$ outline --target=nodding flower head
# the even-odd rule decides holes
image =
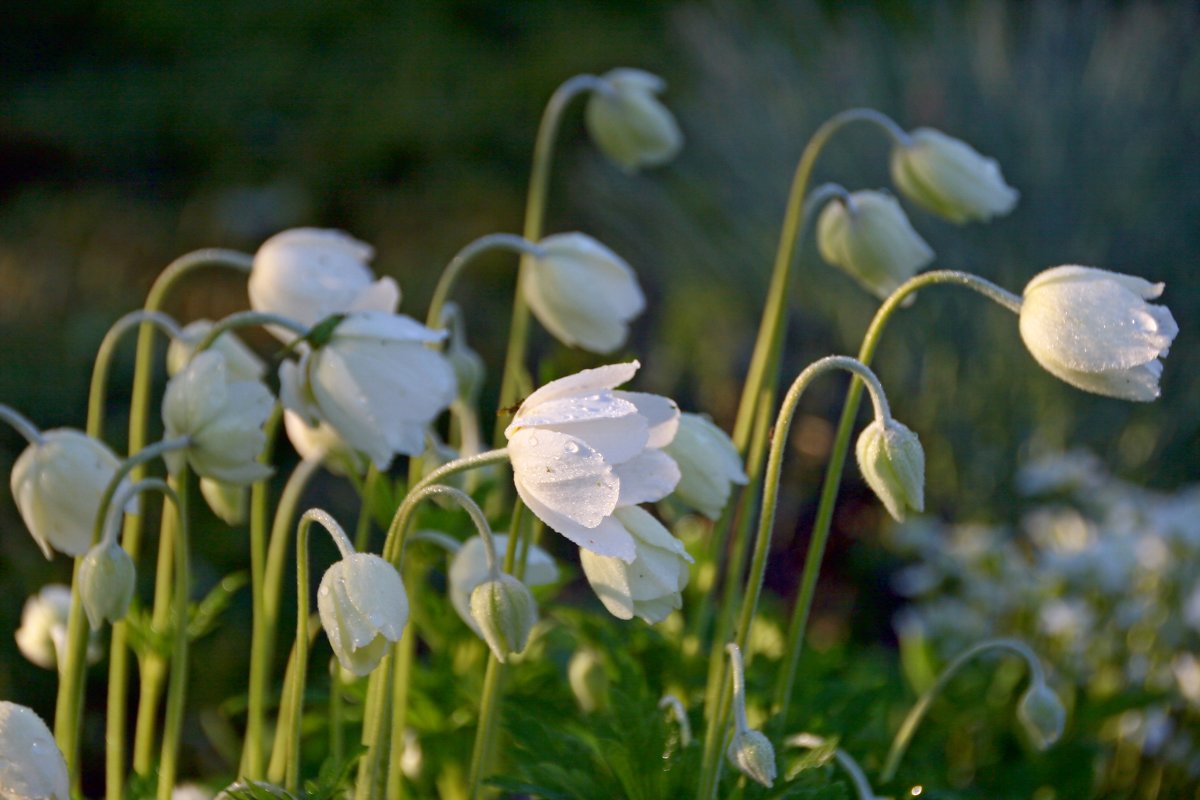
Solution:
[[[593,140],[605,155],[626,171],[633,172],[644,167],[656,166],[672,160],[682,147],[683,137],[672,113],[656,97],[667,87],[662,78],[641,70],[619,67],[600,77],[601,86],[590,95],[585,114],[586,125]]]
[[[399,640],[409,616],[409,605],[403,582],[399,574],[390,563],[376,555],[367,553],[354,553],[329,567],[322,578],[318,591],[318,613],[334,653],[343,667],[357,676],[367,675],[379,664],[391,644]]]
[[[857,441],[856,452],[861,472],[867,482],[893,518],[903,522],[908,510],[924,511],[924,453],[917,435],[904,425],[892,419],[885,420],[877,419],[865,428]]]
[[[1015,207],[1020,193],[1005,182],[998,164],[994,159],[983,156],[966,143],[931,128],[920,128],[911,132],[906,140],[895,145],[890,162],[892,178],[897,188],[914,203],[955,223],[962,223],[973,220],[986,221],[995,216],[1007,214]]]

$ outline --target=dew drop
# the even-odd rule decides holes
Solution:
[[[529,440],[529,445],[532,447],[537,447],[539,444],[539,439],[535,436],[531,436]]]
[[[578,453],[580,448],[578,444],[573,441],[570,441],[565,444],[564,449],[567,453],[572,454]]]

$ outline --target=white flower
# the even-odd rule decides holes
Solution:
[[[374,254],[372,247],[340,231],[309,228],[299,228],[282,232],[268,239],[256,253],[248,286],[250,304],[254,310],[278,314],[310,327],[334,313],[371,310],[394,313],[400,300],[400,290],[394,280],[387,276],[375,282],[367,264]],[[269,328],[280,340],[289,341],[296,336],[291,332]]]
[[[325,572],[318,590],[318,609],[320,618],[333,650],[343,668],[360,677],[368,674],[379,664],[391,643],[399,641],[409,614],[409,604],[400,575],[386,560],[370,553],[355,553],[335,563]]]
[[[58,650],[66,644],[66,633],[71,603],[71,592],[68,586],[60,584],[49,584],[27,599],[22,609],[21,623],[15,634],[15,640],[20,651],[30,662],[45,669],[55,669],[57,665]],[[88,663],[95,663],[102,655],[101,643],[93,634],[89,639],[87,658]]]
[[[322,420],[328,423],[349,447],[367,454],[379,469],[386,470],[395,454],[420,455],[426,448],[426,428],[455,398],[454,371],[443,355],[426,345],[443,341],[447,332],[431,330],[407,316],[378,312],[352,313],[339,323],[326,344],[303,354],[299,363],[286,362],[280,366],[281,393],[285,406],[301,415],[310,426]]]
[[[916,433],[894,419],[884,420],[876,419],[865,428],[858,439],[856,449],[857,459],[864,478],[893,518],[903,522],[908,508],[920,513],[924,506],[924,454]]]
[[[192,783],[187,784],[180,784],[173,789],[171,795],[171,800],[212,800],[213,796],[213,792],[205,787]]]
[[[1084,391],[1135,401],[1151,401],[1158,398],[1162,361],[1179,329],[1168,307],[1145,302],[1160,296],[1165,285],[1151,283],[1141,278],[1088,267],[1069,265],[1049,269],[1035,276],[1025,288],[1019,323],[1021,335],[1032,356],[1051,374]]]
[[[601,656],[592,648],[583,648],[575,652],[569,660],[567,669],[568,683],[582,710],[586,713],[607,710],[610,692],[610,680]]]
[[[308,424],[303,416],[289,409],[284,409],[284,424],[289,440],[301,458],[308,460],[321,460],[328,471],[341,475],[361,475],[365,473],[368,465],[365,457],[351,448],[327,422],[319,421],[314,425]]]
[[[470,611],[482,637],[499,662],[505,663],[510,655],[517,655],[524,651],[533,628],[537,622],[537,605],[528,587],[512,575],[497,572],[493,573],[473,590],[470,599]]]
[[[13,465],[10,480],[13,495],[22,517],[31,534],[48,559],[52,548],[70,556],[82,556],[91,546],[95,523],[102,496],[121,462],[105,444],[76,430],[57,429],[42,433],[42,442],[28,445]]]
[[[673,401],[656,395],[613,391],[614,387],[631,379],[640,365],[636,361],[591,369],[547,383],[524,401],[506,431],[515,484],[522,501],[546,524],[581,547],[601,555],[632,561],[636,553],[634,537],[612,514],[617,507],[660,500],[672,491],[681,477],[676,463],[660,450],[674,438],[680,412]]]
[[[752,729],[736,731],[727,749],[727,756],[737,769],[765,787],[771,788],[776,777],[775,753],[772,744],[762,732]]]
[[[134,593],[136,582],[136,568],[130,556],[118,545],[112,542],[101,542],[90,550],[80,564],[77,578],[83,606],[93,631],[99,630],[104,621],[115,622],[125,617]]]
[[[477,634],[482,634],[470,610],[471,594],[489,575],[483,540],[477,534],[462,544],[451,561],[448,572],[449,597],[460,618]],[[525,583],[532,587],[553,583],[558,578],[558,570],[554,560],[546,551],[536,546],[531,545],[528,552],[524,578]],[[499,558],[506,550],[509,538],[505,535],[493,535],[493,541]]]
[[[166,459],[171,472],[176,474],[183,466],[186,459],[200,476],[240,485],[249,484],[270,474],[270,468],[256,460],[266,443],[266,436],[262,429],[272,410],[274,399],[267,387],[259,381],[229,381],[225,357],[219,352],[207,350],[194,356],[185,369],[170,380],[164,395],[162,410],[166,439],[187,437],[189,441],[187,448],[167,453]]]
[[[29,708],[7,701],[0,701],[0,796],[8,800],[70,800],[69,779],[66,763],[49,729],[39,716]]]
[[[220,352],[225,358],[229,381],[245,381],[260,380],[266,375],[266,369],[262,360],[231,331],[225,331],[210,345],[210,349]],[[196,346],[204,339],[214,325],[211,321],[202,319],[191,322],[182,329],[182,335],[172,340],[167,351],[167,374],[173,376],[184,369],[194,354]]]
[[[860,191],[826,204],[819,217],[817,225],[817,244],[823,258],[828,262],[843,269],[869,291],[884,300],[897,288],[933,260],[934,252],[913,228],[896,199],[887,193],[876,191]]]
[[[986,221],[994,216],[1008,214],[1015,206],[1020,194],[1006,183],[996,160],[981,155],[966,143],[931,128],[922,128],[911,131],[909,141],[894,146],[890,163],[892,177],[898,189],[915,203],[953,222],[960,223],[972,220]]]
[[[682,413],[676,437],[663,449],[677,464],[682,475],[673,495],[711,519],[717,519],[726,505],[730,494],[732,484],[745,485],[748,480],[735,447],[727,434],[702,414]]]
[[[608,353],[621,346],[628,337],[628,323],[644,309],[645,299],[632,269],[622,258],[593,238],[580,232],[551,235],[538,243],[543,255],[533,260],[531,271],[522,283],[525,300],[541,324],[563,343],[597,353]]]
[[[682,147],[683,137],[672,114],[655,96],[667,87],[660,77],[638,69],[618,68],[600,77],[605,86],[591,92],[585,112],[585,122],[590,134],[603,153],[624,169],[631,172],[643,167],[660,165],[673,159]]]
[[[580,550],[581,563],[588,581],[607,610],[619,619],[630,619],[635,615],[652,624],[659,622],[682,605],[681,592],[687,585],[689,574],[688,566],[693,560],[680,541],[646,511],[636,506],[617,508],[613,516],[632,537],[635,543],[635,557],[629,562],[620,558],[598,555],[587,550]]]
[[[217,480],[202,477],[198,482],[201,494],[210,508],[216,516],[230,526],[243,525],[247,517],[250,491],[248,486],[232,484]]]

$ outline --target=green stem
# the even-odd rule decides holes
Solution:
[[[288,656],[284,672],[284,678],[280,693],[280,699],[273,743],[266,775],[266,781],[278,785],[284,782],[288,764],[290,742],[283,732],[290,730],[294,722],[292,718],[293,709],[289,699],[292,695],[297,677],[296,671],[297,661],[297,643],[294,642]],[[318,612],[309,615],[306,645],[309,651],[322,628]]]
[[[400,800],[403,795],[403,775],[400,764],[404,754],[408,691],[415,648],[415,627],[410,625],[405,628],[400,641],[393,651],[395,662],[391,681],[392,695],[392,721],[388,761],[390,766],[386,779],[386,800]],[[409,584],[414,592],[418,589],[419,583],[414,581]]]
[[[532,242],[517,235],[498,233],[483,236],[464,246],[448,264],[442,273],[430,303],[426,324],[430,329],[439,329],[443,327],[442,310],[458,277],[467,264],[483,254],[497,250],[513,251],[536,258],[542,255],[542,249]]]
[[[916,730],[932,702],[962,666],[976,656],[991,649],[1007,649],[1014,652],[1025,660],[1030,670],[1032,683],[1044,683],[1045,678],[1042,667],[1036,656],[1025,643],[1016,639],[998,638],[983,641],[969,648],[958,656],[946,667],[933,684],[913,705],[894,738],[880,776],[881,782],[885,784],[891,781]]]
[[[877,415],[885,420],[890,419],[890,412],[882,388],[873,373],[859,361],[845,356],[829,356],[814,362],[798,375],[785,396],[773,430],[758,527],[756,533],[746,594],[742,602],[736,630],[735,643],[741,650],[745,650],[763,583],[773,530],[782,472],[782,464],[793,416],[801,396],[814,379],[825,372],[835,369],[847,370],[865,380],[871,389]],[[708,732],[702,769],[701,798],[713,797],[720,768],[720,743],[723,739],[731,694],[727,685],[723,690]]]
[[[838,747],[834,752],[834,759],[848,775],[855,790],[859,800],[878,800],[878,796],[874,792],[863,770],[851,756]],[[814,749],[826,747],[828,742],[820,736],[807,733],[801,733],[788,737],[785,741],[786,745]]]
[[[170,676],[168,686],[159,771],[157,800],[170,800],[176,781],[178,756],[185,706],[188,669],[188,601],[190,592],[189,579],[189,475],[186,467],[170,480],[174,486],[177,523],[173,532],[176,539],[173,548],[175,556],[172,622],[174,635],[170,657]]]
[[[12,427],[26,440],[29,445],[41,445],[44,441],[42,434],[33,423],[14,409],[6,405],[0,404],[0,419],[7,423]]]
[[[851,434],[861,399],[862,382],[854,380],[846,396],[826,471],[786,645],[784,667],[778,673],[774,702],[780,721],[786,720],[790,697],[803,645],[807,623],[817,585],[821,563],[829,534],[845,461],[849,450]],[[864,337],[858,357],[863,364],[870,364],[885,328],[892,315],[910,295],[923,287],[946,283],[964,286],[981,294],[1015,313],[1020,312],[1021,298],[982,278],[960,271],[938,270],[917,275],[898,287],[878,309]]]
[[[135,327],[147,323],[156,327],[171,338],[181,337],[181,329],[173,319],[164,313],[139,309],[131,312],[123,316],[112,325],[102,340],[94,362],[89,392],[86,433],[95,438],[101,438],[103,433],[106,393],[113,355],[123,336]]]
[[[369,540],[370,540],[374,493],[381,478],[378,468],[372,462],[368,467],[365,479],[362,484],[360,513],[357,522],[354,542],[356,550],[361,551],[369,549]]]
[[[345,717],[344,708],[344,686],[342,682],[340,664],[335,656],[329,660],[330,686],[329,711],[330,737],[330,756],[334,763],[340,764],[345,757],[344,730]]]
[[[207,350],[222,335],[227,332],[244,327],[266,326],[271,325],[281,327],[299,336],[305,336],[310,332],[310,328],[294,320],[275,313],[252,311],[240,311],[232,314],[216,322],[199,342],[196,348],[197,353]]]

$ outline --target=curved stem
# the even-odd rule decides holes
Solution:
[[[849,450],[851,434],[861,399],[862,382],[854,380],[846,397],[828,463],[788,635],[784,666],[778,673],[774,702],[780,721],[786,720],[790,697],[803,644],[808,618],[815,593],[825,547],[830,533],[833,515],[845,461]],[[870,364],[887,323],[908,297],[923,287],[946,283],[967,287],[1018,314],[1022,298],[985,279],[963,272],[937,269],[911,278],[895,290],[877,311],[864,337],[858,357],[863,364]]]
[[[112,325],[104,337],[98,349],[94,363],[89,391],[86,431],[89,436],[100,438],[103,434],[106,392],[113,355],[123,336],[132,329],[145,323],[157,328],[173,339],[181,336],[181,330],[175,320],[162,312],[140,309],[125,314]]]
[[[240,311],[229,315],[215,323],[208,331],[198,344],[195,353],[206,351],[222,334],[239,328],[272,325],[284,328],[298,336],[305,336],[310,332],[310,328],[292,319],[274,313],[254,311]]]
[[[1014,652],[1025,660],[1030,670],[1032,683],[1044,683],[1044,674],[1040,661],[1028,646],[1020,640],[1008,638],[996,638],[977,643],[959,655],[946,667],[933,684],[915,703],[901,725],[893,741],[880,776],[881,783],[887,783],[891,781],[916,730],[932,702],[962,666],[976,656],[992,649],[1007,649]]]
[[[443,327],[442,310],[459,275],[467,264],[476,258],[488,252],[499,250],[512,251],[537,258],[542,255],[542,248],[522,237],[512,234],[497,233],[483,236],[464,246],[447,265],[442,273],[431,300],[427,316],[426,326],[432,329],[439,329]]]
[[[659,710],[667,710],[669,715],[673,716],[679,727],[680,734],[679,745],[684,748],[688,747],[692,738],[691,728],[685,707],[680,699],[672,694],[665,694],[659,701],[658,706]]]
[[[34,424],[14,409],[7,405],[0,404],[0,419],[12,426],[30,445],[40,445],[45,441],[42,434]]]
[[[436,545],[450,555],[454,555],[461,547],[460,541],[446,534],[432,530],[420,530],[413,533],[408,537],[410,541],[423,541]]]
[[[170,800],[175,787],[179,747],[185,707],[188,669],[188,600],[190,592],[188,547],[189,543],[189,471],[185,468],[172,479],[176,496],[174,500],[178,519],[174,532],[177,539],[173,548],[175,556],[172,613],[174,634],[170,657],[170,671],[160,761],[157,800]]]
[[[842,749],[838,748],[834,750],[834,759],[848,775],[854,787],[859,800],[878,800],[863,770],[853,758]],[[827,746],[826,740],[819,736],[807,733],[801,733],[788,737],[785,741],[785,745],[815,749]]]
[[[728,643],[725,648],[730,660],[730,666],[732,699],[735,715],[736,730],[740,735],[750,730],[746,716],[744,666],[741,650],[735,643]]]

